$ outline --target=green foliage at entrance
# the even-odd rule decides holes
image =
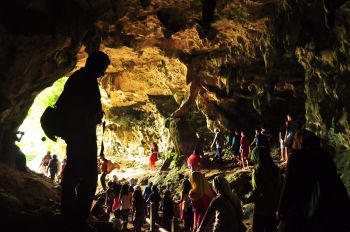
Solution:
[[[53,154],[57,154],[59,158],[63,158],[65,150],[65,143],[61,140],[56,143],[48,139],[43,141],[42,139],[45,135],[41,127],[40,118],[47,106],[53,106],[62,92],[64,87],[64,85],[68,78],[64,77],[56,81],[52,86],[45,89],[35,98],[33,104],[29,110],[26,118],[23,123],[20,127],[19,130],[25,133],[21,141],[17,144],[26,156],[28,162],[32,161],[39,155],[40,157],[44,155],[48,149]]]
[[[182,164],[180,157],[180,156],[177,152],[173,152],[169,151],[165,153],[165,157],[166,159],[170,159],[171,160],[171,164],[175,167],[180,167]]]

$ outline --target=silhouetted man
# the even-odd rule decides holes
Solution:
[[[65,85],[64,90],[58,100],[56,105],[62,115],[62,119],[65,123],[62,135],[67,144],[67,162],[63,176],[62,185],[62,200],[61,204],[62,212],[66,222],[79,227],[84,226],[88,217],[97,186],[97,155],[96,132],[96,125],[101,122],[102,116],[101,97],[98,86],[97,79],[102,76],[110,63],[109,57],[103,52],[98,51],[91,54],[88,58],[84,67],[74,73],[68,80]]]

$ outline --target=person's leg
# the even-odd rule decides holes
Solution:
[[[282,139],[280,142],[280,153],[281,155],[280,162],[283,162],[284,160],[284,144],[283,146],[284,143]]]
[[[245,168],[245,165],[244,156],[245,155],[241,154],[241,160],[242,168]]]
[[[97,185],[98,174],[97,165],[97,149],[96,140],[94,141],[90,141],[89,145],[86,145],[86,149],[83,149],[86,156],[84,161],[81,162],[83,169],[80,170],[82,175],[82,177],[77,190],[77,205],[80,221],[85,222],[88,217],[90,213],[91,206],[94,198]]]
[[[92,170],[90,175],[86,175],[83,180],[79,183],[79,186],[77,192],[77,206],[80,216],[79,216],[82,222],[86,222],[85,221],[88,217],[90,213],[90,209],[94,198],[97,185],[97,169],[96,167],[96,171]]]
[[[90,213],[91,206],[93,201],[96,189],[98,176],[97,169],[97,151],[96,136],[86,136],[75,139],[73,149],[71,149],[71,154],[67,154],[67,165],[64,172],[64,179],[67,179],[66,174],[67,171],[72,171],[76,180],[73,186],[73,190],[69,189],[74,192],[74,196],[76,191],[75,204],[76,211],[73,219],[75,224],[84,224]],[[72,170],[66,169],[68,168]]]
[[[64,218],[67,223],[71,223],[74,221],[76,213],[76,194],[75,189],[77,185],[77,178],[78,178],[76,168],[77,163],[72,159],[72,154],[74,157],[74,154],[79,147],[76,143],[70,141],[66,141],[67,145],[66,151],[67,153],[67,162],[64,173],[63,172],[62,182],[61,205],[61,211]]]
[[[105,172],[103,172],[100,177],[100,182],[103,189],[105,192],[107,190],[106,181],[106,179],[105,181],[107,173]]]
[[[54,181],[55,173],[54,172],[50,170],[50,178],[53,182]]]
[[[223,154],[221,146],[219,149],[218,147],[219,157],[219,162],[222,163],[223,159],[222,161]]]
[[[284,149],[284,162],[287,162],[288,158],[288,149],[286,146]]]

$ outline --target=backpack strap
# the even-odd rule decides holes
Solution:
[[[100,155],[100,157],[104,156],[104,146],[103,137],[105,129],[106,123],[105,119],[102,124],[102,134],[101,145],[101,149],[99,157]]]

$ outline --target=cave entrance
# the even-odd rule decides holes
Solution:
[[[60,94],[62,93],[67,77],[63,77],[55,81],[53,85],[45,89],[38,94],[29,110],[27,115],[21,126],[19,127],[19,131],[25,132],[22,138],[17,144],[24,154],[26,155],[27,165],[31,170],[38,172],[40,171],[39,168],[42,157],[49,151],[51,152],[51,155],[56,154],[60,161],[63,159],[65,155],[66,144],[63,140],[59,139],[55,142],[47,138],[42,130],[40,122],[40,118],[47,106],[51,106],[55,104]]]

